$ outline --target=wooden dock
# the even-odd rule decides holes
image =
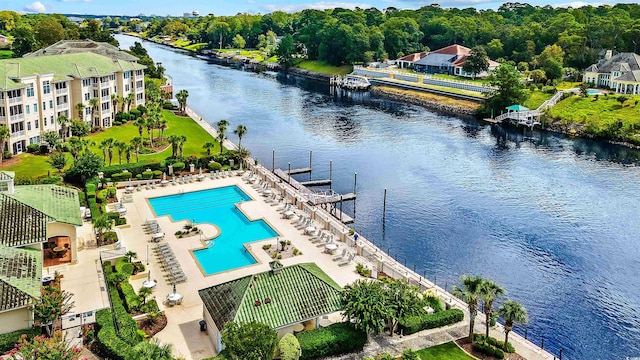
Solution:
[[[300,168],[288,170],[282,170],[285,174],[289,175],[293,175],[306,173],[310,173],[312,170],[312,168],[310,167],[303,167],[305,168]]]
[[[300,182],[301,185],[309,187],[331,185],[332,181],[331,179],[326,179],[322,180],[313,180]]]
[[[347,215],[348,214],[343,213],[338,209],[337,208],[331,211],[330,212],[332,216],[333,216],[340,221],[345,224],[350,224],[354,223],[354,219]]]

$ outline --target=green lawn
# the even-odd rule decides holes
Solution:
[[[206,154],[202,147],[205,142],[216,142],[214,138],[198,124],[192,119],[188,117],[181,117],[174,115],[172,112],[164,110],[163,114],[168,123],[164,133],[165,138],[173,134],[186,136],[188,141],[184,144],[183,153],[185,157],[194,154],[199,157]],[[131,123],[124,125],[111,127],[102,132],[87,136],[96,143],[91,149],[98,154],[102,155],[102,151],[99,147],[99,143],[106,138],[111,138],[129,143],[132,138],[139,136],[138,128]],[[172,151],[170,146],[162,152],[152,154],[140,155],[140,161],[148,163],[153,162],[158,162],[170,156]],[[112,164],[118,164],[117,152],[115,150]],[[218,153],[221,149],[217,146],[212,150],[212,154]],[[143,131],[143,138],[148,139],[146,128]],[[157,137],[158,130],[154,130],[154,138]],[[132,154],[132,161],[136,156]]]
[[[315,60],[310,60],[294,59],[294,66],[298,68],[314,72],[330,74],[337,75],[345,75],[350,73],[354,70],[352,65],[333,66],[323,61]]]
[[[474,358],[470,356],[464,351],[459,348],[454,342],[447,343],[423,349],[418,352],[419,357],[420,355],[421,360],[473,360]]]
[[[532,92],[528,91],[529,95],[529,98],[522,104],[530,109],[536,109],[545,101],[553,97],[556,94],[550,94],[539,91],[534,91]]]
[[[454,76],[446,74],[433,74],[432,76],[435,78],[439,78],[447,80],[466,81],[475,83],[483,85],[488,83],[485,79],[475,78],[477,79],[466,78],[464,77]]]
[[[178,39],[172,44],[175,46],[183,48],[187,50],[194,51],[196,51],[203,47],[207,45],[206,43],[191,43],[191,41],[187,40]]]
[[[13,171],[16,173],[16,177],[21,178],[28,178],[30,177],[35,178],[48,175],[49,171],[51,175],[57,175],[57,170],[52,167],[47,161],[48,156],[24,153],[16,157],[21,161],[11,166],[5,167],[1,167],[2,170]],[[73,160],[71,155],[67,153],[67,165],[66,169],[68,169]]]
[[[552,118],[560,120],[564,123],[577,123],[584,124],[584,131],[590,134],[598,136],[611,137],[612,132],[616,136],[637,143],[639,142],[638,137],[640,126],[640,106],[636,105],[640,102],[640,96],[627,96],[628,100],[623,104],[618,101],[619,95],[599,96],[597,101],[595,96],[591,96],[584,98],[576,95],[561,101],[549,110],[549,114]]]

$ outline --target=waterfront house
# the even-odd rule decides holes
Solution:
[[[431,52],[412,64],[415,71],[430,74],[445,74],[463,77],[474,77],[474,74],[468,73],[462,69],[472,49],[459,45],[455,44]],[[475,75],[475,77],[483,77],[488,75],[488,72],[501,65],[493,60],[489,60],[489,70]]]
[[[60,131],[57,120],[62,114],[71,120],[81,115],[92,127],[110,127],[115,117],[111,96],[113,94],[123,97],[133,94],[132,108],[145,103],[144,90],[144,66],[136,62],[113,58],[91,52],[80,52],[51,55],[34,56],[14,59],[0,60],[0,125],[9,127],[11,135],[5,146],[5,150],[11,151],[14,155],[24,152],[29,144],[42,144],[42,134],[47,131]],[[96,97],[100,102],[96,109],[89,107],[89,100]],[[76,108],[77,104],[83,104],[85,108],[79,115]]]
[[[307,263],[284,267],[277,261],[270,263],[272,270],[267,272],[248,276],[200,290],[199,294],[203,302],[203,311],[209,334],[218,352],[223,349],[220,332],[227,322],[245,322],[256,321],[269,325],[281,335],[319,327],[318,318],[339,311],[341,288],[315,264]]]
[[[603,87],[607,87],[613,90],[617,93],[630,94],[640,94],[640,55],[630,52],[625,52],[614,55],[612,50],[607,50],[597,64],[593,64],[586,69],[582,80],[592,86]]]
[[[409,69],[413,68],[413,67],[415,63],[429,54],[429,52],[418,52],[401,57],[395,60],[395,63],[398,68]]]
[[[0,171],[0,334],[32,326],[33,317],[28,307],[33,298],[39,297],[42,278],[42,268],[77,263],[76,227],[83,224],[80,216],[78,192],[74,189],[53,185],[33,185],[15,186],[14,181],[15,173],[6,171]]]

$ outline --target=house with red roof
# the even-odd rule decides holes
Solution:
[[[413,68],[413,64],[429,54],[429,52],[418,52],[401,57],[395,60],[395,62],[398,68],[408,69]]]
[[[462,69],[472,49],[456,44],[448,46],[434,51],[432,51],[412,64],[415,71],[430,74],[445,74],[463,77],[474,77],[474,74],[468,73]],[[487,72],[483,72],[475,75],[475,77],[480,77],[487,76],[489,72],[501,64],[489,59],[489,68]]]

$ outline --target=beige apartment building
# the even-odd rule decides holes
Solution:
[[[49,55],[0,60],[0,126],[9,126],[11,135],[5,149],[16,155],[26,151],[27,146],[31,144],[42,144],[42,134],[47,131],[61,131],[57,119],[63,115],[70,119],[82,118],[93,127],[110,127],[118,109],[113,108],[112,95],[123,97],[131,96],[131,108],[145,103],[144,86],[144,66],[134,62],[89,52]],[[97,107],[90,107],[93,98],[98,99]],[[80,111],[77,104],[82,104],[84,108]]]

